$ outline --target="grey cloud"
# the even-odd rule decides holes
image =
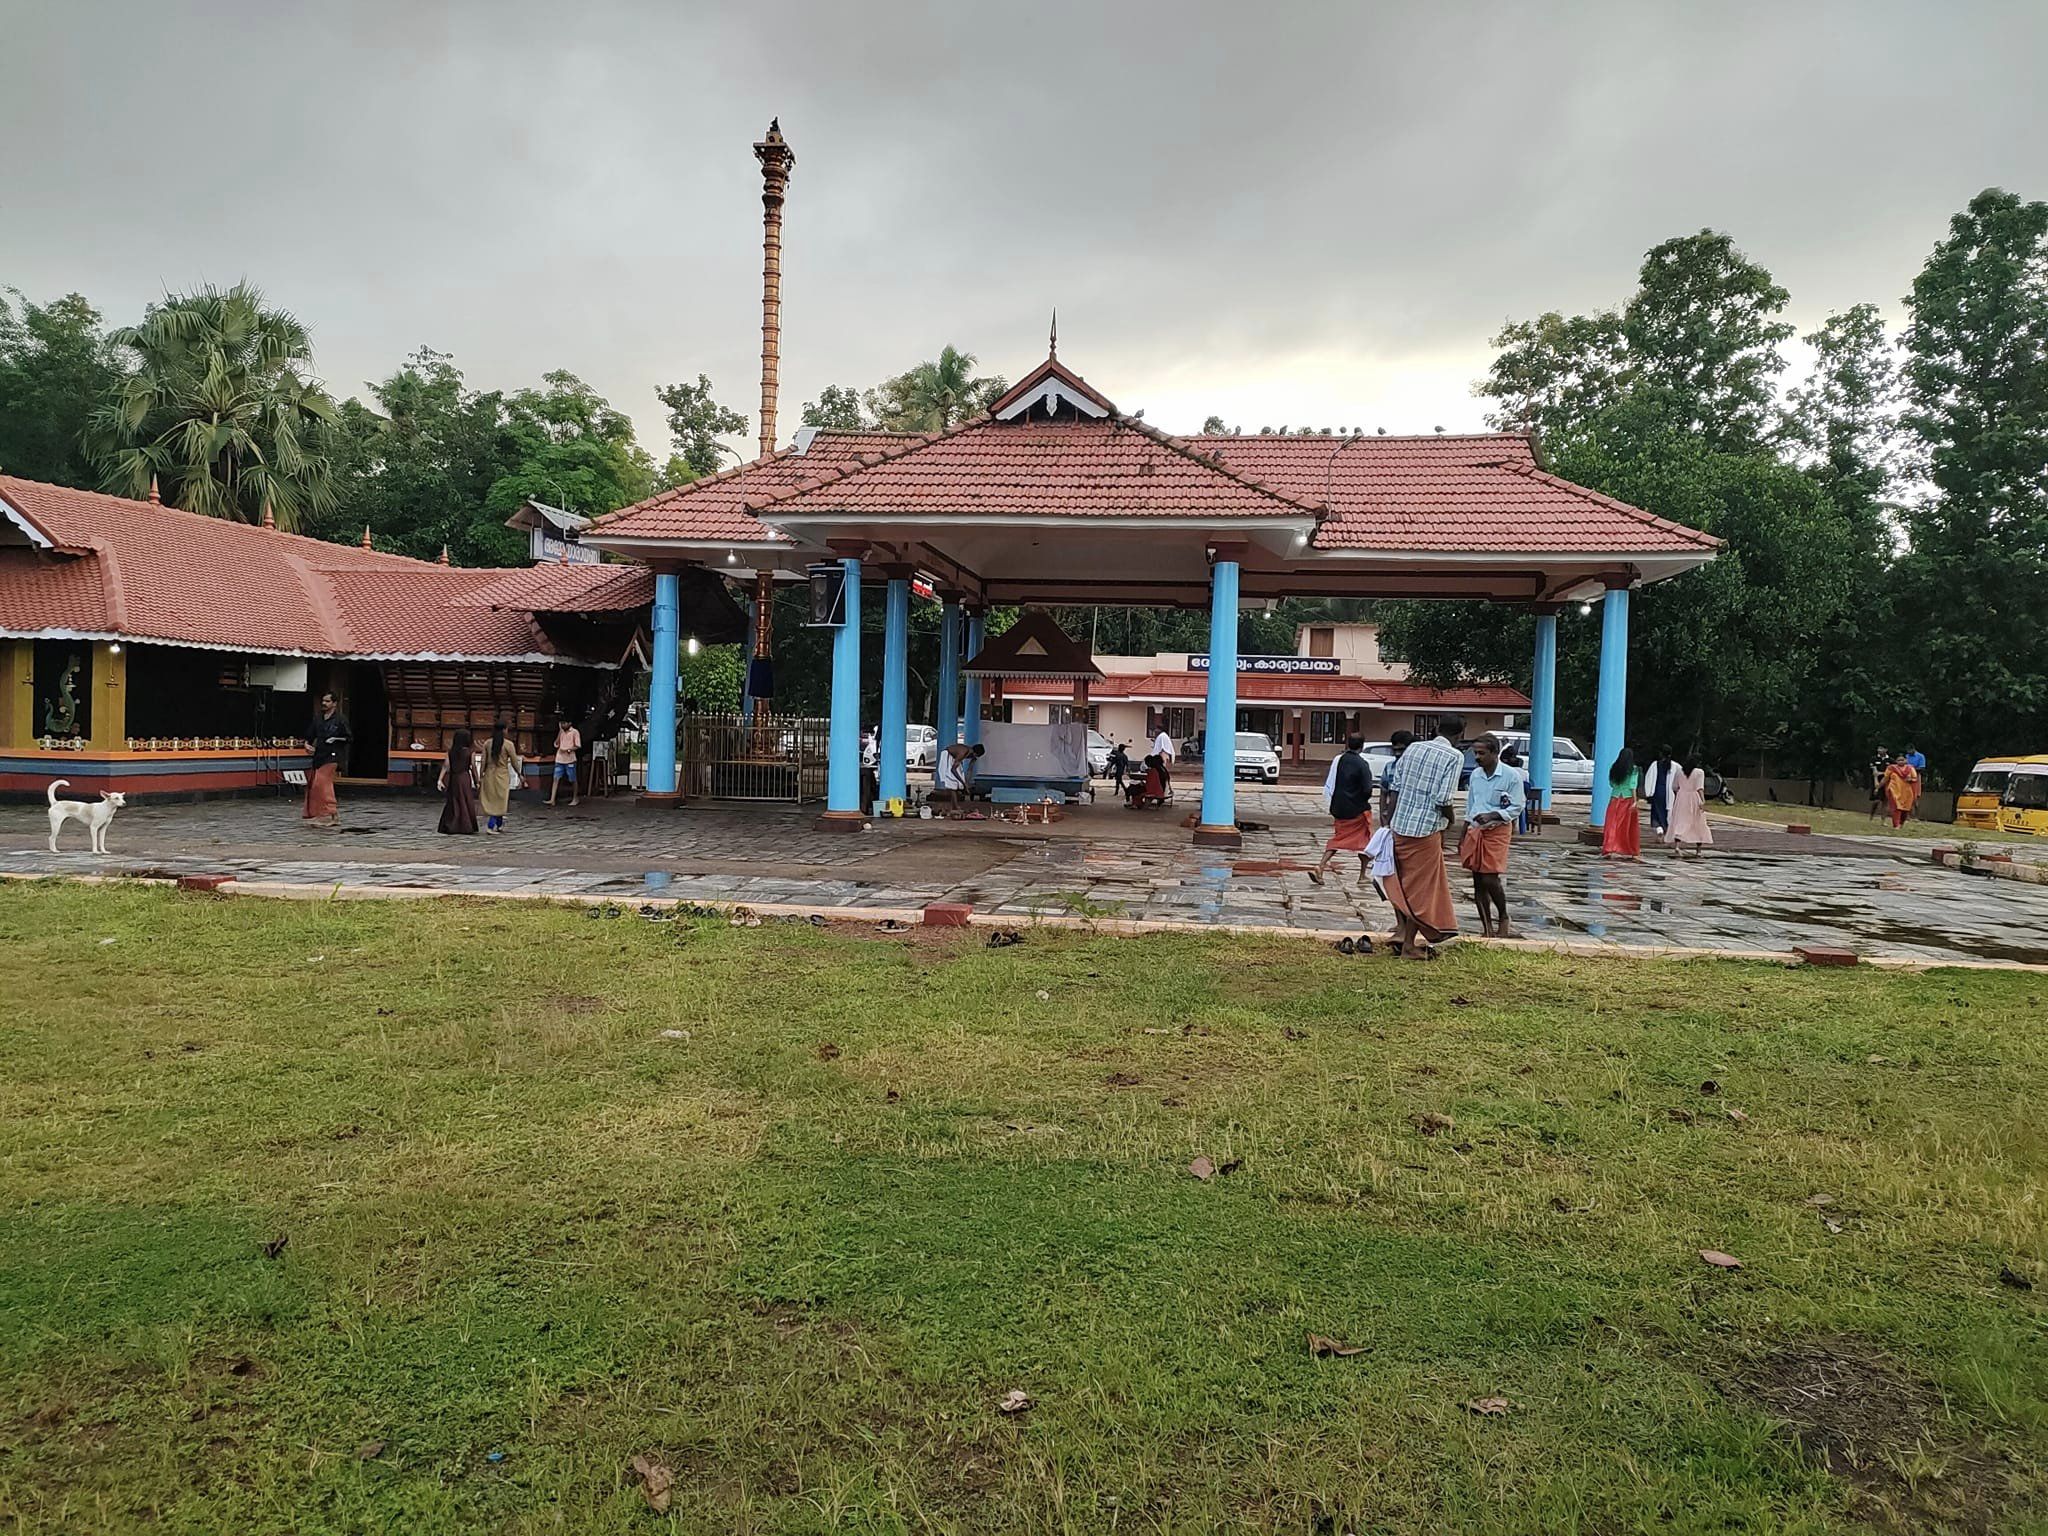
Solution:
[[[1064,354],[1127,405],[1159,403],[1167,426],[1191,427],[1210,408],[1242,421],[1471,425],[1479,411],[1466,392],[1504,318],[1618,301],[1648,244],[1707,224],[1728,229],[1792,289],[1799,323],[1864,298],[1893,307],[1950,214],[1987,183],[2048,196],[2048,98],[2034,77],[2048,50],[2048,7],[1980,4],[1644,5],[899,4],[290,5],[0,1],[0,278],[41,296],[76,288],[123,320],[164,287],[249,275],[313,325],[323,371],[337,390],[354,391],[422,342],[452,351],[479,384],[514,386],[568,366],[632,412],[658,448],[656,383],[708,371],[732,405],[753,410],[758,292],[759,181],[747,146],[777,113],[800,157],[788,213],[784,419],[827,382],[868,383],[953,340],[1014,375],[1040,356],[1047,310],[1060,306]]]

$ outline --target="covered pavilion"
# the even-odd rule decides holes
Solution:
[[[582,542],[645,562],[656,570],[648,784],[654,794],[675,793],[676,610],[681,573],[698,566],[766,581],[833,566],[844,595],[835,612],[827,810],[821,826],[861,826],[859,735],[860,616],[866,578],[879,576],[885,613],[880,798],[904,796],[908,615],[912,578],[929,578],[943,603],[939,740],[979,738],[982,690],[969,679],[961,719],[961,656],[981,651],[986,612],[994,605],[1080,604],[1206,607],[1210,616],[1207,720],[1236,720],[1239,608],[1285,597],[1474,599],[1527,606],[1538,618],[1533,670],[1531,767],[1547,805],[1555,711],[1556,615],[1564,603],[1602,598],[1602,639],[1595,747],[1596,783],[1623,745],[1629,593],[1711,561],[1719,540],[1548,474],[1531,435],[1504,433],[1418,437],[1287,435],[1173,437],[1126,413],[1058,358],[1055,343],[1045,360],[985,411],[946,431],[914,435],[802,428],[791,446],[595,521]],[[1205,755],[1197,843],[1236,846],[1234,756]]]

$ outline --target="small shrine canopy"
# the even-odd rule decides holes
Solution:
[[[1171,436],[1127,414],[1052,356],[986,411],[944,432],[911,435],[805,429],[791,448],[594,521],[582,542],[653,562],[692,561],[727,569],[797,569],[830,553],[912,563],[972,602],[1197,606],[1209,600],[1208,564],[1222,545],[1240,562],[1242,599],[1289,596],[1474,598],[1522,604],[1558,602],[1672,577],[1713,559],[1719,540],[1549,474],[1530,434],[1333,437],[1307,434]]]
[[[1022,614],[1013,626],[987,643],[960,668],[963,676],[974,678],[1095,684],[1104,677],[1085,644],[1065,634],[1047,612],[1033,609]]]

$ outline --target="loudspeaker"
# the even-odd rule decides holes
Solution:
[[[839,627],[845,622],[845,569],[840,563],[814,563],[807,568],[811,605],[810,627]]]

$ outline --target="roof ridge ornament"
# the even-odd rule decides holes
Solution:
[[[1055,305],[1051,312],[1048,355],[1049,360],[1057,358],[1057,309]]]

